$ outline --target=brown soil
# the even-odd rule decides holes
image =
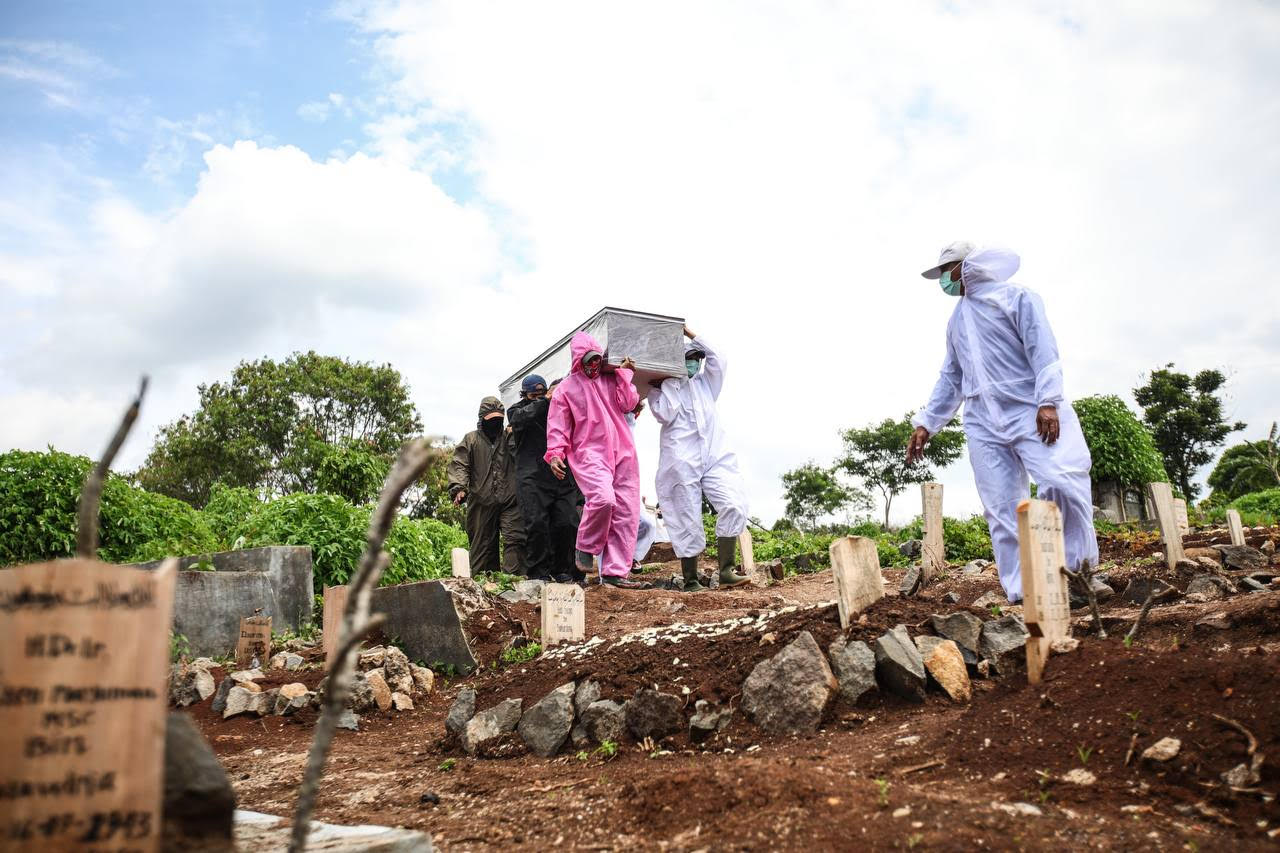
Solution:
[[[467,622],[483,668],[468,679],[438,679],[437,690],[406,713],[365,715],[359,732],[338,732],[316,815],[330,822],[390,824],[426,830],[445,850],[566,849],[1030,849],[1084,846],[1106,849],[1275,849],[1280,813],[1280,592],[1258,592],[1209,603],[1156,607],[1138,642],[1127,648],[1119,638],[1138,610],[1118,595],[1102,609],[1111,638],[1099,641],[1077,610],[1078,651],[1052,658],[1043,683],[1031,688],[1023,676],[974,681],[974,701],[961,707],[932,692],[922,705],[879,694],[853,708],[833,701],[821,730],[807,737],[769,738],[739,715],[711,742],[694,746],[683,733],[649,749],[627,740],[614,757],[566,752],[552,761],[533,757],[515,740],[498,759],[469,758],[444,734],[443,717],[460,686],[475,687],[480,709],[516,695],[530,704],[566,681],[590,677],[600,682],[604,697],[623,700],[644,684],[678,695],[737,706],[742,682],[755,664],[807,629],[824,648],[839,632],[830,572],[789,578],[773,586],[696,594],[588,588],[587,635],[602,640],[585,655],[557,652],[521,664],[493,665],[512,638],[536,635],[537,609],[524,603],[481,611]],[[189,709],[229,772],[243,808],[289,814],[316,717],[310,711],[291,718],[216,718],[204,702]],[[963,608],[941,602],[953,590],[964,604],[999,585],[993,576],[951,573],[916,599],[886,598],[869,608],[846,635],[869,641],[896,623],[926,633],[929,614]],[[1246,759],[1246,738],[1214,714],[1246,726],[1267,758],[1256,791],[1231,792],[1218,776]],[[714,623],[752,618],[718,636],[658,634],[653,645],[619,638],[655,627]],[[1182,739],[1181,753],[1164,768],[1142,764],[1140,752],[1166,735]],[[320,681],[319,668],[269,676],[272,683]],[[1095,774],[1095,784],[1081,787],[1061,779],[1077,767]],[[1111,571],[1113,580],[1153,568],[1122,563]],[[1007,813],[1014,803],[1034,804],[1040,816]],[[1223,614],[1216,628],[1195,625],[1209,614]],[[894,587],[902,572],[886,570]]]

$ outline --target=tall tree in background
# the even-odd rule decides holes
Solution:
[[[818,519],[856,504],[860,508],[870,508],[869,496],[859,490],[847,487],[838,480],[835,471],[810,462],[782,475],[787,517],[799,521],[807,522],[806,528],[811,532],[816,528]]]
[[[1175,366],[1171,363],[1152,371],[1146,384],[1134,389],[1135,400],[1144,410],[1144,419],[1163,458],[1166,472],[1188,500],[1195,500],[1201,489],[1193,481],[1196,471],[1212,459],[1212,450],[1222,445],[1230,432],[1245,429],[1243,421],[1230,424],[1223,419],[1222,403],[1217,393],[1225,383],[1226,376],[1219,370],[1204,370],[1193,376],[1173,370]]]
[[[1280,487],[1280,435],[1277,424],[1273,422],[1268,438],[1258,441],[1241,443],[1228,448],[1221,456],[1207,480],[1208,484],[1213,490],[1213,498],[1221,497],[1228,501],[1249,493]]]
[[[332,491],[357,504],[370,500],[377,494],[390,461],[406,439],[421,433],[422,425],[400,373],[389,365],[379,366],[310,353],[296,353],[280,363],[267,359],[239,364],[228,381],[199,386],[199,406],[195,412],[161,428],[158,440],[135,478],[144,488],[203,506],[214,483],[251,488],[267,494]]]
[[[904,451],[913,430],[909,413],[900,420],[888,419],[861,429],[849,429],[842,433],[845,451],[835,466],[860,479],[868,490],[877,489],[884,499],[884,527],[888,526],[891,500],[910,485],[935,480],[936,474],[931,466],[944,467],[959,459],[966,439],[954,420],[932,437],[924,449],[924,463],[907,464]]]

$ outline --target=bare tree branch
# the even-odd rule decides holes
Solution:
[[[1139,614],[1130,630],[1125,637],[1126,644],[1130,644],[1135,641],[1153,605],[1155,598],[1155,578],[1151,578],[1151,584],[1148,595],[1144,602]]]
[[[138,394],[124,414],[122,420],[110,442],[83,485],[79,503],[77,525],[77,556],[89,559],[96,558],[98,546],[98,526],[101,496],[107,475],[114,459],[136,420],[149,383],[148,377],[144,375],[141,380]]]
[[[365,548],[356,572],[349,585],[349,595],[340,630],[335,660],[330,662],[330,673],[323,704],[308,758],[296,806],[289,849],[291,853],[301,853],[305,848],[319,785],[340,714],[351,689],[356,651],[361,639],[381,624],[381,616],[369,617],[370,594],[390,561],[382,546],[393,523],[403,491],[416,481],[442,451],[431,447],[427,440],[419,438],[406,443],[388,474],[376,507],[371,516]]]
[[[1096,595],[1092,585],[1093,581],[1093,571],[1089,560],[1085,559],[1082,563],[1078,573],[1072,572],[1064,567],[1060,567],[1062,572],[1068,577],[1069,581],[1076,584],[1084,593],[1090,605],[1093,620],[1099,639],[1106,639],[1107,635],[1102,623]]]

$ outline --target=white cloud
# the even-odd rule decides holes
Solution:
[[[1277,416],[1271,390],[1280,385],[1276,311],[1267,309],[1280,162],[1273,150],[1280,126],[1273,94],[1280,14],[1263,4],[1222,11],[1210,3],[1143,5],[933,3],[920,1],[880,5],[698,3],[365,3],[346,9],[355,25],[373,38],[384,95],[369,102],[364,153],[317,162],[289,146],[212,146],[195,195],[164,216],[141,213],[115,197],[85,208],[85,244],[47,236],[45,254],[0,253],[0,294],[18,294],[35,323],[0,320],[9,384],[0,383],[0,408],[37,386],[62,397],[111,376],[126,400],[133,374],[147,366],[163,380],[149,410],[152,427],[191,407],[194,383],[220,378],[236,360],[304,348],[393,363],[407,376],[429,429],[456,435],[470,427],[479,396],[604,303],[684,315],[732,357],[721,411],[748,473],[756,512],[769,519],[781,512],[779,473],[812,458],[826,462],[839,451],[837,429],[901,414],[925,400],[941,357],[949,301],[916,274],[956,237],[1011,244],[1025,258],[1020,279],[1043,293],[1062,349],[1070,394],[1128,392],[1144,370],[1171,360],[1184,368],[1231,366],[1233,414],[1261,430]],[[979,508],[964,464],[945,472],[949,512]],[[657,435],[646,418],[639,431],[649,496]],[[313,118],[353,107],[332,95],[314,103]],[[463,205],[441,190],[444,171],[466,185]],[[895,502],[895,519],[915,513],[914,494]],[[13,428],[0,426],[0,444],[15,441]]]

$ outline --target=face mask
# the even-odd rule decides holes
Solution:
[[[481,428],[486,437],[492,440],[501,432],[503,425],[503,418],[493,417],[495,418],[486,419],[481,421]]]
[[[586,377],[590,379],[595,379],[600,375],[603,358],[598,358],[583,364],[583,372]]]
[[[962,281],[951,279],[951,271],[949,270],[942,274],[939,280],[940,286],[944,293],[950,296],[961,296]]]
[[[685,359],[686,370],[689,378],[693,378],[699,371],[701,364],[701,360],[697,359]]]

